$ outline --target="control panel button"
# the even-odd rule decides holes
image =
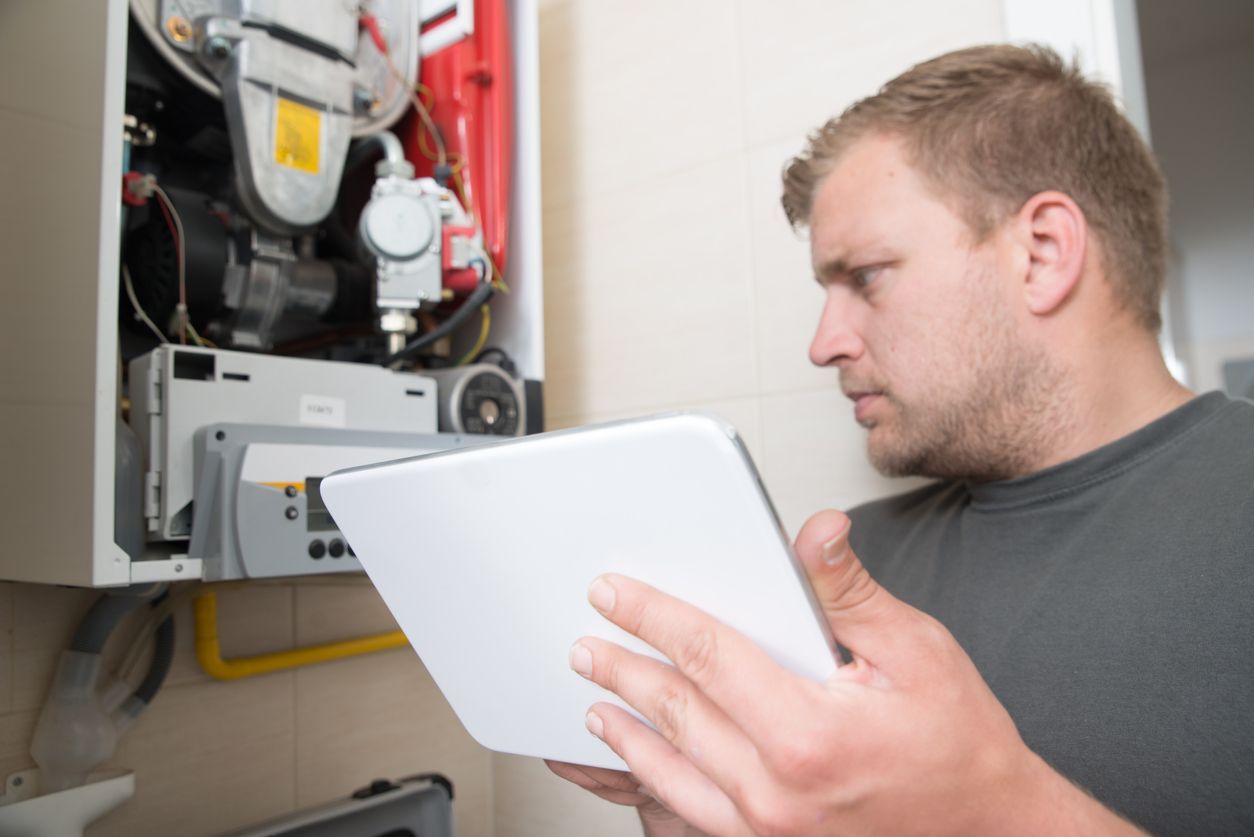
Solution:
[[[328,551],[332,558],[339,558],[343,556],[345,552],[345,543],[339,539],[333,539],[329,542]]]
[[[309,543],[308,551],[311,558],[320,559],[326,555],[327,549],[326,545],[321,539],[316,539]]]

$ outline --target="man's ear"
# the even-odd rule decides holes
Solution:
[[[1025,302],[1032,314],[1046,316],[1057,310],[1076,289],[1082,276],[1086,255],[1088,225],[1081,209],[1068,195],[1057,191],[1047,191],[1036,194],[1023,204],[1012,220],[1012,235],[1028,257],[1023,289]]]

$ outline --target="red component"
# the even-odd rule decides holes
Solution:
[[[479,280],[479,273],[474,266],[466,268],[454,268],[451,263],[454,252],[453,238],[462,238],[472,239],[477,231],[474,227],[462,227],[446,225],[442,227],[442,269],[444,286],[456,294],[468,294],[473,291]],[[485,272],[488,266],[482,265]]]
[[[123,174],[121,198],[124,204],[137,207],[146,205],[151,195],[151,190],[144,187],[145,174],[132,170]]]
[[[421,61],[421,82],[432,90],[431,115],[442,136],[452,164],[460,157],[464,162],[460,172],[466,207],[483,229],[485,246],[498,269],[504,274],[509,232],[509,214],[512,181],[513,121],[513,74],[506,0],[474,0],[475,32],[469,37]],[[419,136],[424,129],[416,114],[411,114],[399,130],[408,158],[414,162],[419,174],[433,175],[435,166],[420,151]],[[446,274],[445,285],[460,294],[474,287]]]

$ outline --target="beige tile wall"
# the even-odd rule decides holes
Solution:
[[[794,532],[810,513],[824,506],[845,507],[905,487],[877,476],[863,460],[863,439],[831,371],[811,368],[805,354],[822,297],[809,276],[807,244],[788,229],[778,205],[780,167],[801,147],[805,133],[910,64],[947,50],[1003,37],[999,0],[649,0],[624,4],[598,0],[543,0],[540,7],[547,388],[550,427],[564,427],[681,407],[718,411],[741,428],[787,527]],[[639,833],[631,813],[599,802],[554,778],[537,760],[493,756],[496,833],[500,837]]]
[[[186,601],[176,611],[176,655],[167,684],[139,722],[123,738],[110,765],[136,771],[136,797],[89,828],[90,837],[121,835],[210,835],[339,798],[375,779],[438,771],[453,780],[460,837],[487,837],[492,834],[491,757],[467,736],[416,657],[406,649],[228,683],[213,681],[195,662],[190,606]],[[362,578],[312,580],[295,584],[260,583],[223,590],[218,594],[220,635],[224,657],[244,656],[396,629],[374,589]],[[0,778],[30,765],[30,738],[58,656],[96,592],[34,585],[0,584]],[[131,619],[106,651],[106,661],[117,663],[130,645]]]

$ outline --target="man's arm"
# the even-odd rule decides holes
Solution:
[[[813,516],[795,544],[834,635],[854,656],[823,685],[787,673],[748,640],[697,609],[630,578],[609,575],[594,582],[588,598],[606,618],[652,645],[674,662],[673,667],[596,638],[583,638],[571,652],[573,668],[621,697],[657,727],[655,731],[615,705],[598,703],[589,712],[588,727],[622,757],[652,797],[693,827],[714,834],[921,833],[1051,833],[1133,834],[1139,831],[1051,769],[1023,743],[1011,719],[952,636],[939,622],[894,598],[874,582],[848,546],[848,519],[835,511]]]

